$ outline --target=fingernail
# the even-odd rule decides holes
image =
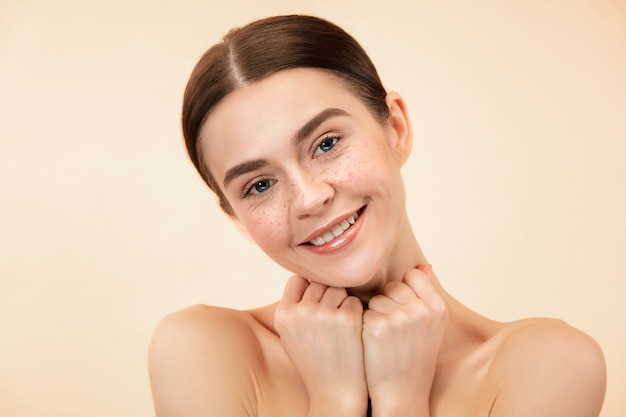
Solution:
[[[430,278],[432,273],[432,265],[430,264],[422,264],[417,267],[417,269],[418,269],[424,273],[428,278]]]

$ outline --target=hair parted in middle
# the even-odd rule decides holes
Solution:
[[[199,138],[201,128],[213,109],[230,93],[238,88],[262,79],[279,71],[298,68],[315,68],[329,71],[343,80],[350,91],[359,97],[377,120],[383,124],[389,117],[389,109],[385,100],[386,93],[376,69],[368,55],[357,41],[340,27],[326,20],[314,16],[298,15],[285,15],[256,20],[240,28],[233,29],[225,35],[222,41],[205,52],[193,70],[184,93],[182,115],[182,127],[188,153],[194,165],[207,184],[218,196],[221,208],[229,215],[234,216],[232,208],[202,157]]]

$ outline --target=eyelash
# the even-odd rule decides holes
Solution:
[[[261,183],[265,182],[270,183],[266,186],[268,190],[275,182],[275,180],[273,180],[265,178],[261,178],[254,181],[249,187],[245,188],[245,189],[241,197],[241,198],[245,198],[251,196],[258,196],[264,193],[265,193],[265,191],[261,192],[255,190],[255,187]]]
[[[251,196],[259,196],[265,193],[268,189],[272,187],[275,182],[275,180],[264,178],[260,178],[262,179],[255,180],[250,186],[246,188],[240,198],[245,198]],[[327,154],[335,150],[336,143],[341,139],[341,135],[327,135],[318,141],[313,152],[313,156],[317,157],[323,154]],[[332,140],[332,147],[326,151],[319,154],[317,153],[323,143],[328,142],[326,141]],[[255,190],[255,187],[264,182],[267,183],[265,191],[261,191]]]
[[[322,153],[326,154],[332,152],[337,144],[337,142],[341,139],[341,135],[329,135],[325,136],[316,144],[315,149],[313,152],[313,156],[318,156],[322,154],[317,154],[317,152],[320,148],[323,143],[327,141],[332,140],[333,141],[332,146],[328,151]]]

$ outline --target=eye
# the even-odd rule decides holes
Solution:
[[[256,195],[264,193],[273,185],[274,181],[269,179],[262,179],[257,181],[256,181],[248,188],[244,191],[243,197],[246,197],[251,194],[256,194]]]
[[[337,142],[339,138],[337,137],[326,137],[318,144],[313,156],[317,156],[323,154],[321,153],[326,153],[332,150]]]

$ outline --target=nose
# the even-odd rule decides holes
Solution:
[[[333,200],[335,193],[335,189],[331,183],[318,173],[300,172],[292,179],[292,209],[298,218],[304,218],[318,214]]]

